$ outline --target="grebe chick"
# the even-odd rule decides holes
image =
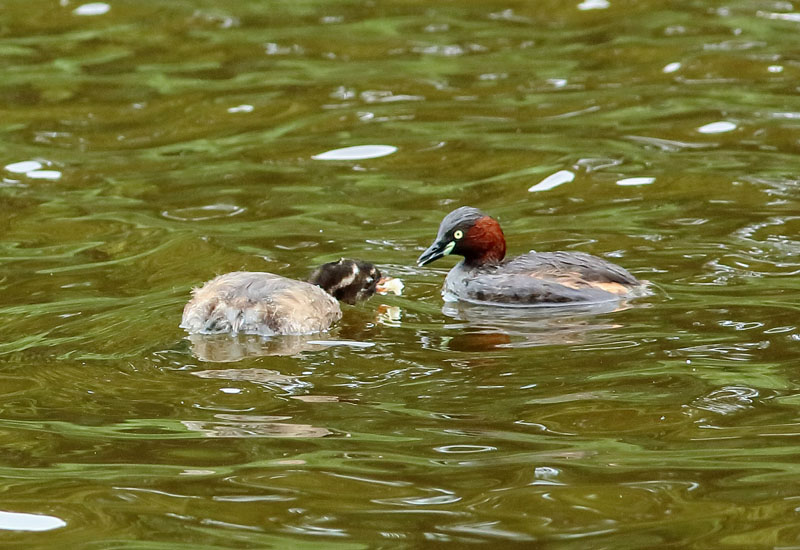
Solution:
[[[424,266],[446,255],[453,254],[464,257],[447,275],[443,289],[444,299],[515,306],[599,302],[634,296],[645,288],[645,284],[623,268],[600,258],[581,252],[532,252],[504,261],[506,249],[505,238],[498,222],[478,209],[464,206],[452,211],[442,220],[435,241],[417,260],[418,266]]]
[[[192,298],[184,308],[181,327],[192,333],[214,334],[224,332],[268,335],[305,334],[325,331],[343,316],[337,299],[350,304],[367,299],[380,289],[379,284],[388,279],[381,279],[381,273],[373,264],[360,261],[343,259],[339,261],[325,264],[314,271],[307,282],[291,279],[265,272],[233,272],[221,275],[207,282],[200,288],[193,289]]]

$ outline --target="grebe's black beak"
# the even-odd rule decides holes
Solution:
[[[449,240],[437,240],[417,258],[417,265],[420,267],[424,266],[451,253],[455,245],[455,241]]]

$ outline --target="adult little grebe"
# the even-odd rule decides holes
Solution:
[[[600,258],[581,252],[553,252],[537,253],[533,251],[504,262],[506,247],[504,235],[497,221],[476,208],[460,207],[442,219],[435,242],[418,258],[417,264],[421,267],[451,253],[465,257],[447,275],[443,289],[444,299],[507,305],[536,305],[596,302],[631,296],[644,288],[644,284],[623,268]]]
[[[217,277],[192,291],[193,297],[185,306],[180,326],[191,333],[239,333],[268,335],[281,334],[306,334],[325,331],[343,316],[337,299],[352,304],[370,297],[386,279],[381,279],[381,274],[375,266],[365,262],[343,259],[337,262],[324,264],[312,273],[307,282],[290,279],[266,272],[231,272]]]

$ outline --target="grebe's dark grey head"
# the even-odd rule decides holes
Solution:
[[[444,256],[452,254],[463,256],[468,264],[477,265],[501,261],[505,255],[505,239],[498,222],[478,209],[472,207],[464,206],[454,210],[445,216],[440,225],[435,241],[420,256],[417,261],[418,266],[424,266]]]
[[[309,278],[308,282],[317,285],[337,299],[352,305],[361,300],[366,300],[376,292],[376,288],[381,278],[381,273],[373,264],[357,260],[342,259],[337,262],[326,263],[315,270]]]

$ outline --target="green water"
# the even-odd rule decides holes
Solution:
[[[780,1],[386,1],[115,1],[88,8],[72,0],[11,0],[0,6],[0,230],[0,511],[36,515],[58,522],[34,533],[0,517],[0,545],[13,549],[142,550],[439,548],[487,545],[541,548],[800,548],[800,374],[798,370],[800,103],[799,13]],[[452,259],[418,269],[413,262],[433,238],[442,215],[462,203],[479,207],[501,219],[512,253],[563,249],[589,252],[615,261],[651,283],[655,294],[616,310],[510,313],[443,306],[439,290]],[[177,325],[190,288],[222,272],[250,268],[303,278],[317,265],[343,256],[369,259],[407,284],[401,297],[381,297],[345,310],[342,322],[323,339],[351,342],[337,347],[301,339],[190,340]],[[391,156],[353,161],[314,160],[312,156],[349,145],[397,146]],[[574,180],[541,192],[527,189],[565,169]],[[36,160],[41,170],[16,174],[7,167]]]

